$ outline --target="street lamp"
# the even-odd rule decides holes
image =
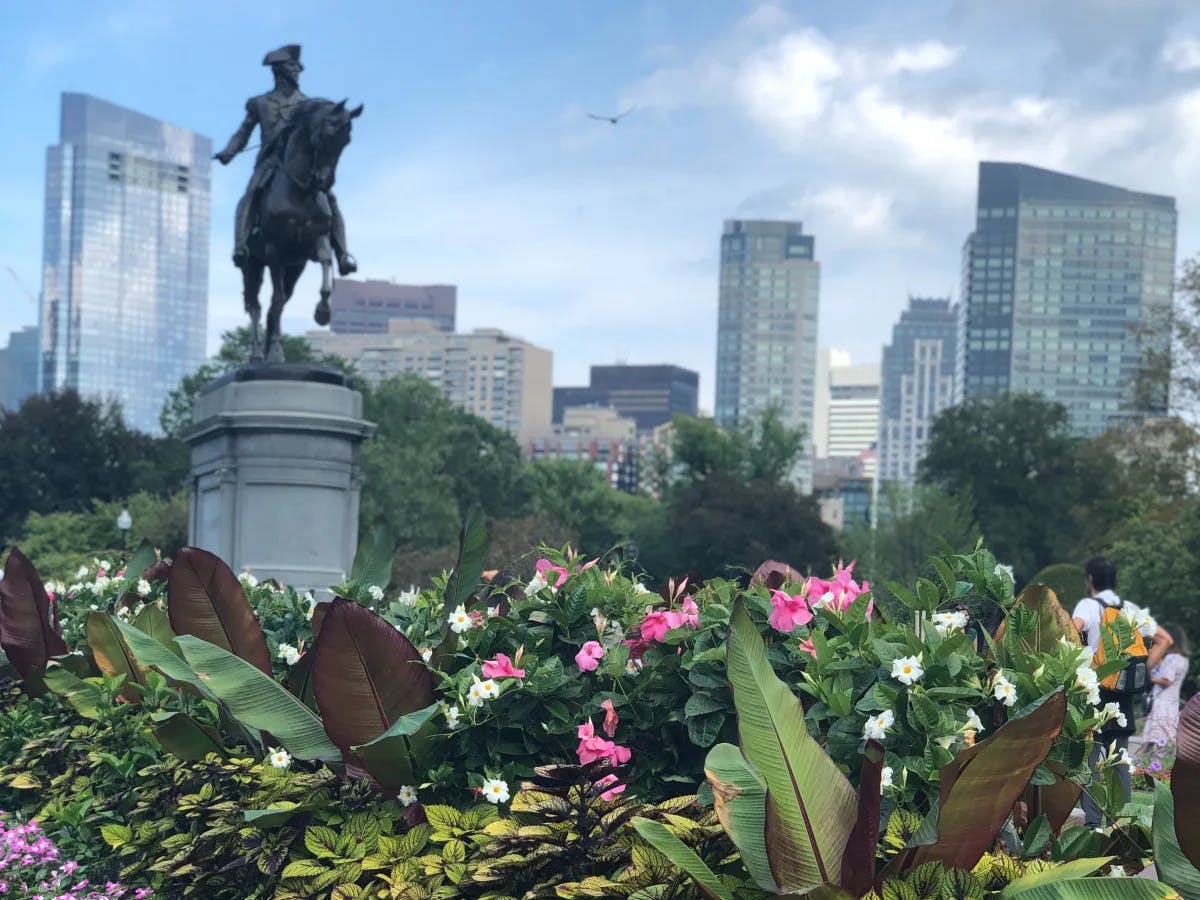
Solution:
[[[122,509],[116,520],[117,527],[122,531],[123,549],[127,549],[128,545],[128,532],[132,525],[132,519],[127,509]]]

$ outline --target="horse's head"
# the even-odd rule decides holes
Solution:
[[[352,109],[347,109],[345,99],[337,104],[321,100],[321,105],[308,120],[308,142],[311,149],[313,166],[313,177],[318,190],[329,190],[333,185],[340,155],[351,139],[352,120],[361,115],[363,108],[362,104]]]

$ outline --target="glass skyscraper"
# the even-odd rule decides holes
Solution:
[[[1134,409],[1131,381],[1139,368],[1142,350],[1137,330],[1155,310],[1166,311],[1172,302],[1177,213],[1174,198],[1137,192],[1021,164],[986,162],[980,163],[976,228],[964,246],[963,297],[959,327],[957,392],[960,399],[1004,391],[1037,392],[1067,407],[1074,432],[1093,436],[1127,416],[1166,412],[1166,388],[1154,409]]]
[[[721,245],[716,374],[715,420],[720,427],[742,427],[771,405],[777,406],[785,423],[806,428],[806,447],[794,476],[798,487],[806,493],[812,490],[812,445],[816,366],[820,267],[814,256],[814,237],[803,234],[801,223],[784,221],[726,220]]]
[[[59,144],[48,147],[44,231],[43,292],[41,319],[41,391],[73,389],[88,397],[119,401],[128,424],[146,432],[159,432],[159,414],[166,394],[205,361],[210,219],[211,140],[200,135],[84,94],[62,94]]]
[[[948,298],[909,298],[909,305],[893,328],[891,341],[882,351],[882,380],[878,476],[881,481],[912,482],[925,452],[931,423],[936,414],[953,403],[958,313]]]

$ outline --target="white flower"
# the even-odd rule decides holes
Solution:
[[[112,563],[108,560],[102,560],[95,559],[94,561],[98,570],[101,570],[105,573],[112,569]]]
[[[111,580],[106,576],[102,575],[98,575],[93,584],[92,589],[94,592],[99,594],[104,592],[109,587]]]
[[[640,583],[635,583],[633,588],[634,594],[638,595],[651,593],[649,589],[639,582]]]
[[[130,617],[129,609],[126,607],[120,607],[116,612],[117,617],[123,620],[128,620]]]
[[[457,728],[460,724],[459,720],[460,712],[457,706],[450,706],[445,709],[444,713],[448,724],[452,730]]]
[[[1121,766],[1132,767],[1132,760],[1125,748],[1115,748],[1111,765],[1116,766]]]
[[[962,631],[968,623],[967,613],[960,611],[942,612],[933,614],[932,619],[938,635],[944,637],[953,631]]]
[[[498,684],[492,679],[488,679],[479,683],[480,689],[485,699],[493,699],[499,696],[500,690]]]
[[[396,598],[396,602],[402,605],[414,606],[419,598],[419,591],[411,584],[409,589],[399,593]]]
[[[1115,720],[1119,726],[1123,728],[1127,727],[1127,719],[1117,702],[1107,702],[1099,713],[1101,720],[1101,724],[1107,723],[1108,721]]]
[[[903,684],[911,686],[923,676],[924,672],[919,655],[900,658],[893,660],[891,675]]]
[[[148,596],[151,590],[151,584],[145,579],[139,579],[136,588],[136,592],[139,596],[144,597]]]
[[[1076,671],[1076,685],[1084,690],[1087,695],[1088,702],[1093,705],[1098,705],[1100,701],[1099,684],[1095,670],[1087,665],[1080,665]]]
[[[1013,568],[1011,565],[997,564],[994,570],[995,575],[999,576],[1003,573],[1007,577],[1010,582],[1015,582]]]
[[[98,611],[98,606],[94,604],[90,604],[89,609],[92,611]]]
[[[873,740],[882,742],[885,738],[887,730],[894,724],[895,718],[893,710],[885,710],[877,716],[868,719],[864,726],[863,734],[864,740]]]
[[[279,643],[277,650],[277,656],[285,661],[288,666],[294,666],[299,660],[301,655],[296,647],[285,643]]]
[[[487,617],[491,618],[496,617],[500,614],[499,606],[488,606],[487,609]]]
[[[533,577],[526,587],[525,592],[526,597],[532,597],[540,591],[550,586],[541,572],[537,572]]]
[[[431,661],[432,655],[432,649],[427,647],[423,648],[419,648],[419,652],[424,662],[428,665]]]
[[[1120,865],[1112,865],[1108,873],[1109,877],[1126,877],[1126,872],[1124,866]]]
[[[625,675],[637,676],[645,665],[641,659],[629,658],[625,665]]]
[[[980,733],[983,729],[983,725],[979,717],[973,709],[969,709],[966,721],[962,730],[966,732]]]
[[[510,799],[509,788],[505,781],[498,779],[488,779],[482,787],[483,796],[491,803],[496,804],[506,802]]]
[[[133,615],[136,616],[144,609],[146,604],[139,601],[133,609]]]
[[[76,580],[81,580],[86,577],[89,573],[89,568],[85,565],[81,565],[77,571],[76,576]]]
[[[893,786],[893,769],[889,766],[884,766],[881,773],[881,794],[885,789]]]
[[[292,761],[292,757],[286,750],[278,748],[271,748],[269,752],[268,759],[271,766],[278,769],[287,769],[290,765]]]
[[[253,588],[258,586],[258,582],[257,578],[247,571],[239,574],[239,580],[244,588]]]
[[[407,785],[403,785],[399,790],[397,798],[402,805],[406,807],[411,805],[417,802],[417,791],[411,786]]]
[[[952,734],[936,738],[936,743],[944,749],[949,750],[958,738],[958,734]]]
[[[371,599],[377,602],[382,600],[384,597],[384,589],[377,585],[371,585],[368,589],[368,594],[370,595]]]
[[[452,631],[457,634],[461,634],[471,627],[471,620],[463,605],[459,604],[448,618],[448,622]]]
[[[1002,675],[998,673],[993,684],[994,694],[996,699],[1002,701],[1006,707],[1010,707],[1016,704],[1017,695],[1015,686]]]
[[[307,604],[307,608],[305,614],[307,620],[311,621],[313,617],[317,603],[314,596],[311,592],[305,592],[302,599]]]

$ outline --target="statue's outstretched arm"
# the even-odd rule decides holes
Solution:
[[[258,123],[258,118],[253,102],[248,100],[246,108],[246,115],[243,121],[224,149],[215,155],[214,158],[226,165],[239,153],[245,148],[254,129]]]

